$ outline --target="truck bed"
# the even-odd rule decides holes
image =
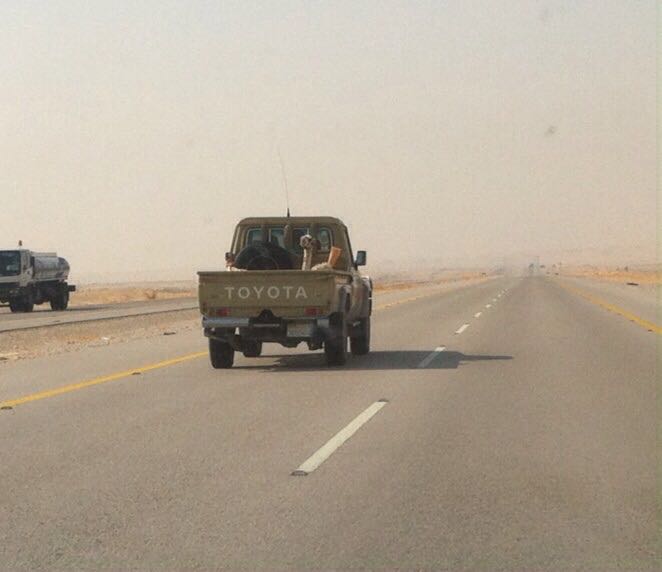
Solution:
[[[204,316],[215,317],[257,317],[266,309],[270,310],[276,317],[291,318],[328,315],[334,303],[340,286],[351,283],[352,277],[348,272],[332,270],[316,271],[290,270],[253,270],[249,271],[227,271],[199,272],[199,295],[200,311]]]

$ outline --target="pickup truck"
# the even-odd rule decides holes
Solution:
[[[328,217],[267,217],[242,219],[236,227],[230,251],[226,253],[226,269],[222,271],[199,271],[199,304],[205,336],[209,339],[209,353],[213,368],[229,368],[233,366],[235,352],[240,350],[247,358],[261,355],[263,343],[270,342],[293,348],[304,342],[310,350],[324,349],[327,365],[344,365],[348,355],[348,339],[354,356],[366,354],[370,351],[370,319],[372,311],[372,280],[360,274],[358,269],[367,263],[365,250],[353,254],[347,228],[339,219]]]

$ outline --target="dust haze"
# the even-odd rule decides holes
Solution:
[[[152,1],[129,3],[58,0],[40,3],[11,1],[0,4],[0,196],[0,244],[7,249],[20,239],[33,250],[56,250],[70,261],[74,280],[186,280],[199,269],[221,268],[235,222],[243,216],[285,214],[286,206],[278,153],[283,157],[293,215],[336,215],[349,224],[355,248],[368,249],[371,271],[395,266],[470,267],[523,263],[535,257],[554,263],[641,264],[655,261],[656,205],[655,97],[656,5],[654,1],[584,2],[250,2]]]

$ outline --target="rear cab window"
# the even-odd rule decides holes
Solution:
[[[327,227],[321,227],[317,229],[317,237],[320,243],[320,248],[316,251],[321,254],[328,254],[333,244],[333,235],[331,229]],[[266,229],[267,235],[267,241],[282,248],[287,248],[285,241],[285,230],[284,226],[271,226]],[[298,226],[292,229],[292,251],[297,254],[301,254],[300,238],[310,233],[310,227],[306,226]],[[258,227],[254,227],[247,229],[243,246],[249,246],[261,243],[265,241],[262,236],[262,228]]]

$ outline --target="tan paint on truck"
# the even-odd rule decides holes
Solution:
[[[324,346],[329,364],[344,364],[343,339],[352,338],[352,353],[363,354],[369,350],[372,285],[369,278],[361,276],[354,258],[346,226],[338,219],[330,217],[266,217],[242,219],[235,229],[231,250],[234,257],[246,246],[250,235],[276,242],[288,252],[295,268],[301,268],[302,252],[298,246],[297,237],[309,232],[327,248],[313,256],[313,265],[327,260],[331,246],[342,250],[336,269],[314,270],[199,271],[199,304],[206,336],[210,338],[210,354],[214,367],[232,367],[233,351],[239,349],[247,355],[260,355],[255,343],[273,342],[292,347],[305,340],[312,350]]]

